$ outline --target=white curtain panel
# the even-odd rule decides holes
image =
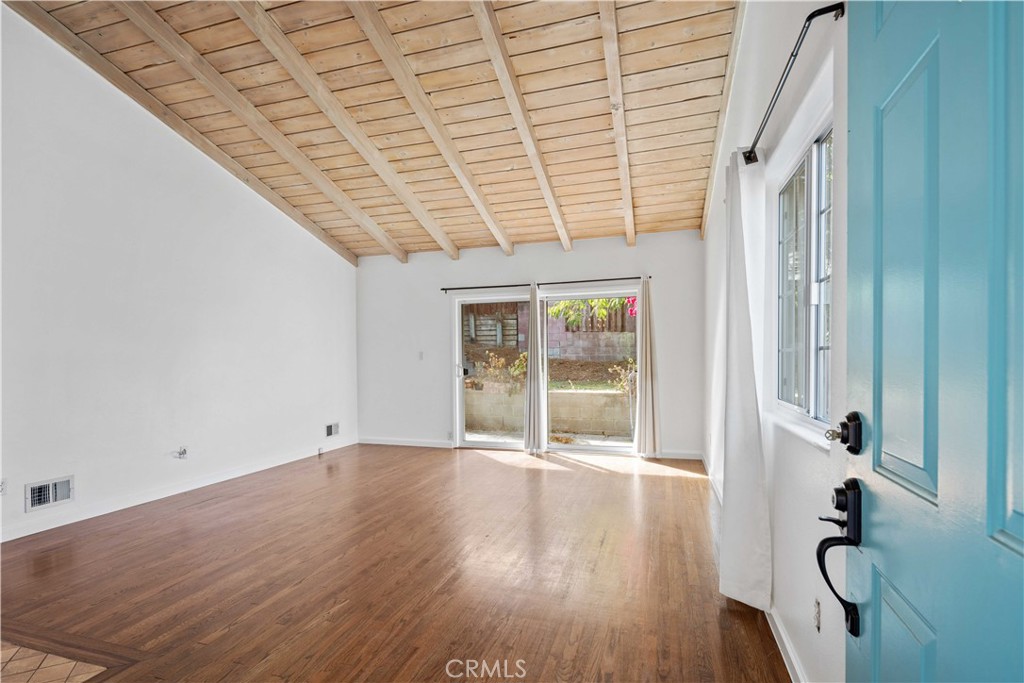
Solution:
[[[531,289],[527,347],[528,353],[525,393],[525,420],[524,449],[528,454],[537,455],[543,452],[545,441],[545,426],[543,422],[543,403],[547,398],[541,371],[542,362],[541,337],[545,330],[546,318],[543,305],[539,302],[537,284],[532,284]]]
[[[727,173],[726,338],[724,431],[723,435],[724,471],[720,533],[720,591],[727,596],[762,610],[771,609],[772,567],[769,504],[753,349],[761,347],[753,343],[746,249],[750,242],[748,232],[763,234],[765,205],[763,162],[747,166],[737,152],[733,153]],[[760,292],[761,283],[753,281],[753,286]]]
[[[708,231],[705,242],[706,256],[705,282],[707,297],[705,316],[705,362],[706,366],[705,389],[705,464],[710,482],[719,500],[721,500],[724,476],[724,452],[726,345],[726,230]]]
[[[637,454],[644,457],[657,455],[659,448],[659,421],[657,416],[655,359],[652,310],[649,277],[643,275],[639,297],[640,326],[638,344],[638,396],[636,430],[636,444]]]

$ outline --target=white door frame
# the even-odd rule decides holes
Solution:
[[[615,285],[598,283],[590,287],[575,285],[563,285],[542,287],[538,294],[538,305],[546,305],[550,301],[574,299],[611,298],[634,296],[639,299],[640,293],[639,279],[635,284],[627,284]],[[613,445],[597,445],[553,444],[548,441],[550,430],[550,422],[548,415],[544,415],[544,452],[568,451],[573,452],[594,452],[620,454],[637,454],[636,404],[634,405],[633,439],[631,443],[619,446]],[[544,391],[548,392],[548,354],[545,334],[542,350],[542,380]],[[643,375],[637,357],[637,398],[641,391],[639,383]],[[638,352],[640,343],[639,334],[641,325],[638,311],[636,342]],[[548,406],[549,401],[545,401],[543,405]]]
[[[462,372],[463,350],[462,320],[461,309],[464,304],[504,302],[529,302],[529,291],[524,293],[522,288],[501,289],[500,293],[455,295],[452,299],[453,363],[451,367],[453,382],[454,409],[453,444],[456,448],[474,448],[512,450],[523,450],[524,443],[477,442],[465,439],[465,414],[464,381]]]

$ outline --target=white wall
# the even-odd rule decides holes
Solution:
[[[441,287],[469,286],[651,275],[663,452],[700,458],[703,426],[703,342],[704,294],[703,247],[695,231],[638,236],[638,247],[627,250],[621,238],[576,241],[568,254],[556,243],[520,246],[511,258],[496,249],[464,250],[458,262],[438,253],[411,255],[407,265],[386,257],[362,258],[358,273],[359,291],[359,433],[361,441],[449,445],[453,422],[453,350],[452,295],[440,292]]]
[[[355,269],[4,6],[2,28],[3,71],[2,348],[3,411],[2,467],[9,491],[3,498],[3,538],[9,539],[309,455],[356,441]],[[68,474],[75,475],[76,501],[53,508],[24,513],[24,484]],[[341,435],[325,439],[324,425],[339,421]],[[186,461],[170,457],[180,445],[189,449]]]
[[[820,538],[834,533],[834,528],[816,520],[817,515],[830,513],[830,490],[842,482],[846,471],[846,454],[837,447],[830,451],[819,434],[824,429],[786,419],[775,402],[774,353],[774,234],[750,235],[751,242],[763,245],[763,283],[750,283],[765,293],[764,308],[752,317],[764,316],[759,335],[764,353],[761,402],[772,509],[774,576],[771,620],[791,670],[797,679],[817,681],[843,680],[845,676],[845,634],[842,611],[820,577],[813,552]],[[735,75],[722,135],[722,152],[714,171],[716,180],[710,206],[706,239],[707,314],[705,340],[709,366],[705,394],[711,406],[724,361],[724,297],[725,170],[730,152],[749,145],[806,16],[816,5],[798,2],[746,3],[735,65]],[[845,387],[846,64],[846,19],[835,22],[829,16],[815,20],[760,146],[767,152],[761,160],[770,168],[784,163],[787,128],[793,125],[819,71],[832,53],[831,87],[834,95],[835,190],[833,326],[832,413],[841,414],[846,410]],[[830,573],[840,590],[845,583],[844,563],[837,555],[829,558]],[[713,418],[708,425],[705,452],[710,452],[722,435]],[[822,628],[819,634],[812,625],[815,598],[822,603]],[[721,474],[708,466],[713,478]]]

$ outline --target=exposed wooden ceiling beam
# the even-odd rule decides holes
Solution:
[[[293,143],[180,35],[145,3],[117,1],[111,3],[226,106],[323,194],[343,211],[390,253],[402,262],[407,262],[407,252],[393,239]]]
[[[506,254],[513,254],[513,245],[508,235],[497,219],[485,196],[426,93],[380,14],[372,2],[348,2],[348,6],[363,32],[369,40],[462,187],[492,234]]]
[[[358,257],[342,245],[312,221],[171,110],[47,12],[35,2],[5,2],[6,5],[76,57],[206,155],[253,190],[317,239],[354,265],[358,265]]]
[[[612,118],[623,205],[627,244],[633,247],[636,243],[636,232],[631,183],[625,114],[615,2],[599,2],[598,4],[611,106]]]
[[[485,46],[527,155],[564,250],[572,250],[572,243],[558,199],[555,194],[547,168],[539,148],[538,142],[518,80],[504,41],[503,34],[491,4],[478,0],[470,3]]]
[[[348,141],[403,203],[443,250],[453,259],[459,258],[459,249],[376,146],[364,132],[316,71],[266,11],[254,1],[229,0],[229,4],[235,12]]]

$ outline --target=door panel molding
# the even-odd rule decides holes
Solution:
[[[877,655],[874,660],[873,681],[935,681],[936,648],[937,638],[936,631],[920,612],[873,563],[872,568],[872,614],[875,621],[873,632],[873,647]]]
[[[938,501],[938,233],[931,228],[938,218],[939,166],[939,89],[938,66],[939,39],[936,35],[917,57],[889,95],[877,106],[875,114],[875,152],[873,174],[876,190],[875,257],[878,267],[874,304],[875,356],[874,371],[876,431],[873,453],[875,470],[932,503]]]
[[[989,428],[988,531],[993,539],[1024,555],[1024,416],[1024,244],[1024,214],[1020,189],[1024,184],[1024,143],[1019,122],[1024,115],[1024,6],[1008,3],[993,8],[990,60],[994,81],[1003,85],[992,90],[990,103],[993,157],[992,184],[992,247],[989,252],[990,296],[993,312],[1005,311],[1005,315],[993,314],[989,320]]]

